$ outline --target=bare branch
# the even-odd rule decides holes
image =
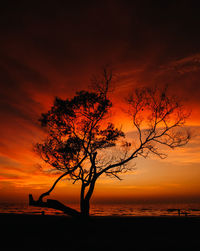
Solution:
[[[136,89],[132,96],[128,100],[129,107],[128,111],[131,116],[133,128],[136,132],[130,144],[127,140],[120,145],[120,139],[126,137],[121,129],[116,128],[113,123],[104,121],[112,105],[108,97],[113,76],[112,72],[104,69],[101,77],[94,77],[92,81],[93,91],[80,91],[71,99],[64,100],[56,98],[53,106],[46,114],[42,114],[41,123],[47,128],[48,136],[44,142],[36,145],[36,149],[43,160],[54,168],[65,173],[58,177],[50,189],[39,197],[39,201],[35,201],[30,196],[30,203],[36,206],[40,206],[56,208],[77,215],[77,213],[57,202],[49,200],[46,202],[41,201],[45,196],[49,195],[59,181],[66,176],[75,183],[80,180],[81,184],[80,205],[82,215],[89,215],[89,202],[94,190],[96,180],[103,174],[121,180],[120,174],[133,170],[133,166],[130,165],[131,161],[138,157],[146,158],[152,155],[158,156],[160,159],[166,158],[167,154],[160,151],[163,145],[171,149],[182,146],[188,143],[190,139],[190,133],[184,129],[184,124],[190,113],[185,111],[183,106],[177,98],[167,94],[167,89],[149,88]]]
[[[41,207],[51,208],[54,209],[59,210],[73,217],[80,217],[81,215],[78,211],[69,207],[68,207],[56,200],[53,200],[49,199],[45,202],[41,201],[42,200],[34,201],[34,200],[32,195],[30,193],[29,198],[29,204],[30,206]]]

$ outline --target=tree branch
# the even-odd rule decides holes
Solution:
[[[68,215],[72,216],[73,217],[79,217],[82,215],[78,211],[67,206],[66,206],[60,202],[56,200],[49,199],[45,202],[41,200],[35,201],[33,198],[32,194],[29,194],[29,204],[30,206],[41,207],[51,208],[54,209],[59,210],[63,212]]]
[[[42,200],[44,197],[49,195],[55,187],[59,180],[60,180],[65,176],[69,174],[71,172],[66,172],[59,177],[57,179],[52,186],[48,191],[40,195],[39,199],[37,200],[41,202],[42,202]]]

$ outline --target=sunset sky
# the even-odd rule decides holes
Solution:
[[[106,64],[111,65],[116,76],[115,89],[112,95],[113,107],[112,120],[119,126],[123,125],[123,130],[130,134],[132,130],[131,125],[123,111],[123,100],[136,87],[168,84],[170,91],[183,99],[185,105],[192,113],[186,124],[192,130],[192,139],[187,146],[168,152],[168,158],[161,160],[157,158],[145,159],[137,159],[135,172],[123,174],[121,181],[104,177],[97,182],[93,198],[94,202],[126,203],[140,201],[200,201],[200,29],[200,21],[199,8],[195,1],[131,1],[109,0],[107,1],[42,1],[18,1],[1,3],[0,14],[0,116],[0,201],[28,201],[28,194],[32,193],[35,197],[47,190],[56,178],[53,174],[41,169],[42,162],[33,151],[33,145],[44,137],[44,133],[38,121],[41,113],[48,111],[52,104],[55,96],[66,98],[73,97],[76,91],[87,89],[92,75],[98,73]],[[79,198],[79,184],[73,185],[71,181],[62,180],[51,196],[67,202],[77,202]]]

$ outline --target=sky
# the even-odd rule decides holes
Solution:
[[[87,89],[93,74],[97,74],[106,64],[112,66],[113,71],[116,76],[115,89],[112,95],[114,110],[112,119],[118,125],[122,124],[125,132],[131,132],[131,127],[127,117],[123,113],[123,105],[124,97],[139,86],[168,85],[171,92],[181,97],[185,105],[192,113],[186,124],[192,130],[193,134],[191,141],[187,146],[168,152],[168,158],[164,160],[155,158],[149,159],[137,159],[136,164],[136,171],[122,175],[122,181],[107,178],[103,178],[97,182],[93,198],[94,202],[124,203],[141,201],[145,202],[158,201],[200,201],[200,79],[200,24],[199,7],[197,1],[120,1],[109,0],[107,1],[36,1],[5,1],[1,4],[0,13],[0,115],[0,201],[27,201],[29,192],[36,197],[49,188],[56,177],[51,173],[41,169],[42,162],[33,151],[34,144],[41,141],[44,137],[44,132],[41,128],[38,119],[41,113],[48,111],[52,104],[55,96],[66,98],[73,97],[76,91]],[[63,201],[74,202],[79,200],[79,185],[73,185],[69,181],[63,180],[51,195]]]

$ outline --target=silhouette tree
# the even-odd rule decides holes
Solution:
[[[133,95],[127,99],[129,113],[133,122],[133,126],[137,133],[133,137],[132,142],[126,141],[125,135],[122,130],[115,127],[112,122],[108,122],[108,115],[112,105],[111,101],[107,98],[112,79],[112,73],[104,69],[103,78],[93,78],[93,91],[80,91],[71,99],[64,100],[56,98],[53,106],[47,113],[43,114],[40,119],[41,125],[47,129],[48,135],[43,143],[39,143],[34,147],[44,161],[62,173],[54,183],[50,190],[44,193],[35,201],[32,195],[29,195],[29,204],[35,206],[52,208],[60,210],[72,216],[89,216],[90,200],[93,193],[96,182],[103,174],[120,179],[119,175],[124,172],[131,170],[134,165],[130,165],[130,161],[140,156],[145,158],[151,154],[164,158],[167,155],[161,151],[163,145],[172,148],[180,147],[186,144],[190,138],[190,134],[183,126],[186,119],[189,115],[175,96],[168,96],[166,88],[162,90],[156,88],[146,88],[136,89]],[[74,182],[81,182],[80,201],[80,212],[64,205],[58,201],[49,199],[45,202],[43,198],[49,195],[59,181],[66,176]]]

